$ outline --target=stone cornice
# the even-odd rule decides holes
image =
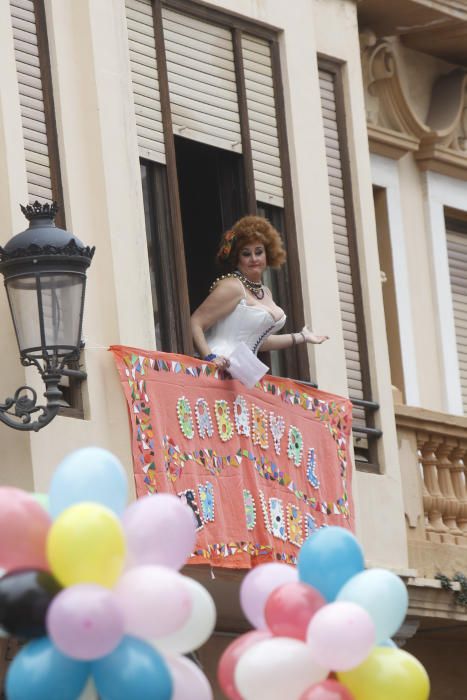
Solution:
[[[420,141],[413,136],[384,127],[368,123],[367,127],[370,144],[370,150],[374,153],[396,159],[398,159],[408,152],[414,152],[418,150]]]
[[[463,70],[457,69],[439,78],[433,86],[429,111],[423,122],[415,112],[406,96],[400,75],[394,40],[388,39],[377,40],[371,32],[363,32],[361,36],[362,52],[362,66],[365,92],[368,132],[371,151],[397,159],[406,153],[413,152],[422,169],[429,169],[467,179],[467,75]]]

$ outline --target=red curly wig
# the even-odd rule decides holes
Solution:
[[[236,222],[232,228],[223,235],[217,255],[217,261],[225,268],[232,271],[237,267],[239,253],[244,246],[258,242],[263,244],[265,248],[268,267],[279,268],[286,261],[286,253],[279,233],[266,218],[250,215],[242,218]]]

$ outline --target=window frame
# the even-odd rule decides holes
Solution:
[[[413,406],[420,406],[420,395],[417,366],[412,304],[409,277],[408,257],[406,247],[406,240],[403,216],[398,167],[397,162],[387,157],[371,153],[370,159],[372,178],[372,184],[385,190],[391,248],[398,320],[401,345],[400,349],[404,381],[405,404]]]
[[[241,34],[245,32],[266,40],[270,43],[279,145],[284,195],[284,229],[283,234],[288,256],[288,277],[290,281],[287,303],[291,326],[301,329],[305,323],[291,179],[279,45],[280,30],[272,26],[250,20],[234,13],[217,9],[196,0],[152,0],[160,98],[165,145],[169,208],[175,255],[173,263],[178,292],[178,311],[181,317],[176,350],[189,355],[193,354],[185,257],[173,129],[171,116],[169,88],[162,19],[162,7],[173,9],[202,20],[215,23],[231,31],[233,45],[242,142],[242,157],[245,185],[245,199],[250,213],[256,213],[256,197],[243,64]],[[305,346],[297,346],[286,356],[286,374],[308,382],[310,376],[308,354]],[[284,303],[284,299],[277,299],[280,304]]]
[[[465,181],[433,172],[427,171],[421,175],[424,179],[425,205],[429,238],[432,278],[434,282],[434,292],[437,314],[438,330],[437,334],[442,362],[442,383],[444,387],[444,409],[447,413],[464,416],[457,350],[457,343],[450,282],[446,232],[446,223],[447,213],[451,218],[455,210],[460,219],[467,217],[467,207],[465,193]]]
[[[356,321],[361,376],[364,399],[353,400],[353,405],[362,408],[365,414],[365,427],[353,428],[355,448],[355,433],[360,434],[367,439],[367,445],[368,461],[359,460],[356,453],[355,458],[357,470],[373,473],[380,473],[379,454],[379,441],[382,436],[382,431],[376,426],[375,415],[379,408],[379,404],[375,401],[373,396],[371,374],[368,349],[368,342],[358,250],[358,241],[352,181],[351,163],[349,145],[343,70],[344,62],[338,59],[319,53],[317,57],[318,69],[331,73],[334,78],[336,109],[336,121],[339,140],[339,151],[344,193],[344,201],[349,254]]]

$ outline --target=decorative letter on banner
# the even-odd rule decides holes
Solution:
[[[259,562],[277,560],[295,564],[300,545],[313,530],[326,525],[337,525],[353,529],[354,519],[350,485],[351,473],[349,445],[351,426],[351,402],[286,379],[266,376],[251,391],[235,380],[222,378],[214,365],[190,357],[117,346],[112,346],[113,351],[129,408],[135,481],[138,497],[157,492],[169,492],[187,500],[198,518],[198,541],[191,562],[238,568],[249,568]]]

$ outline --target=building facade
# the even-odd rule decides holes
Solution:
[[[332,339],[327,343],[269,358],[276,374],[318,383],[323,390],[351,397],[354,407],[354,494],[357,529],[369,566],[385,566],[404,577],[410,591],[410,612],[398,639],[424,663],[433,681],[433,700],[462,697],[462,642],[465,638],[466,608],[454,599],[462,590],[462,578],[447,592],[435,576],[467,572],[467,495],[464,456],[467,450],[467,106],[466,102],[467,8],[464,0],[401,0],[388,5],[380,0],[211,0],[13,0],[0,4],[0,218],[0,245],[25,226],[18,202],[57,199],[62,203],[61,223],[97,251],[88,278],[82,362],[89,378],[63,388],[70,407],[39,433],[28,436],[0,425],[2,483],[46,492],[53,469],[70,449],[93,444],[112,450],[132,474],[129,426],[125,402],[108,346],[117,344],[191,354],[189,315],[205,295],[215,273],[211,262],[220,234],[245,212],[265,215],[281,230],[287,247],[288,267],[269,281],[294,330],[306,323]],[[219,610],[218,633],[199,655],[212,679],[219,652],[246,625],[237,606],[239,574],[212,579],[209,572],[197,572],[216,597]],[[42,391],[37,376],[20,365],[5,294],[1,294],[1,400],[25,382]]]

